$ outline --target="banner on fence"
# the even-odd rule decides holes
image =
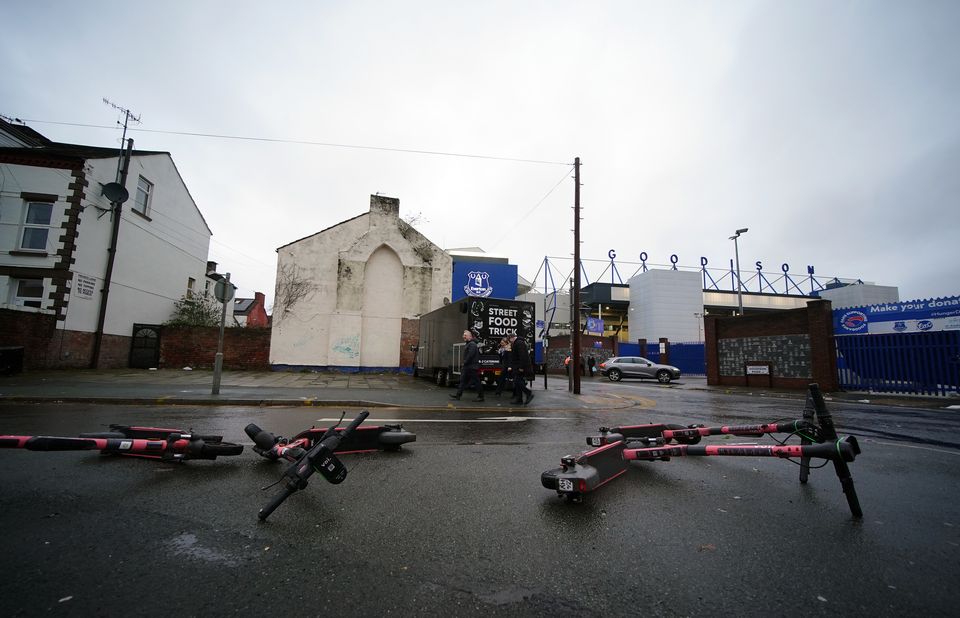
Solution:
[[[900,333],[960,330],[960,296],[893,303],[883,303],[852,308],[837,309],[833,311],[834,335],[841,335]]]

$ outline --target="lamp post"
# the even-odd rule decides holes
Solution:
[[[737,280],[738,311],[738,315],[743,316],[743,310],[741,284],[738,249],[738,243],[737,241],[740,235],[747,232],[749,228],[742,228],[736,230],[734,235],[729,238],[734,241],[735,247],[736,274]]]
[[[702,337],[701,332],[703,313],[698,312],[694,312],[695,319],[697,320],[698,330],[698,343],[703,341]]]

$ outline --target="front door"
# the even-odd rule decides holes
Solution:
[[[129,366],[132,368],[141,368],[145,369],[158,368],[160,352],[160,325],[134,324]]]

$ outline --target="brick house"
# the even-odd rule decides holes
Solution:
[[[254,299],[246,298],[238,298],[234,299],[234,306],[233,315],[234,321],[237,326],[249,328],[264,328],[269,327],[269,320],[265,308],[265,294],[256,291]]]

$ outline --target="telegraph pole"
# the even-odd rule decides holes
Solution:
[[[572,379],[571,384],[573,394],[580,394],[581,390],[580,369],[581,348],[580,327],[580,183],[580,158],[576,156],[574,164],[575,194],[574,199],[574,270],[571,297],[572,314],[574,319],[571,323],[572,353],[570,367]]]
[[[110,245],[108,249],[108,257],[101,294],[97,326],[94,336],[93,348],[91,356],[91,368],[98,368],[100,364],[100,356],[104,332],[109,292],[117,250],[123,202],[128,198],[125,188],[133,146],[133,139],[126,140],[128,125],[130,121],[139,122],[139,117],[134,116],[128,109],[121,107],[103,97],[103,102],[123,112],[124,116],[123,127],[123,134],[115,181],[122,191],[122,195],[111,192],[111,206],[112,224]],[[126,142],[126,152],[124,152],[124,142]]]

